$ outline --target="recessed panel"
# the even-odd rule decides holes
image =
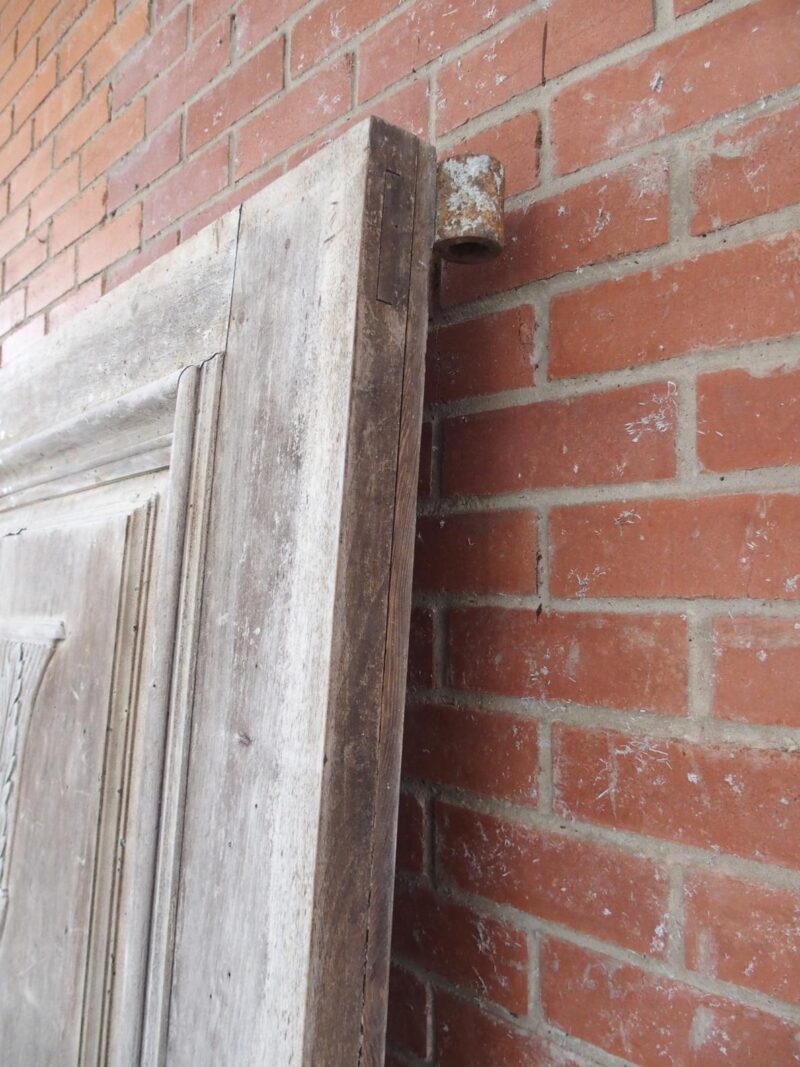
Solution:
[[[115,856],[98,855],[108,756],[116,737],[127,728],[113,693],[126,643],[119,633],[128,543],[128,519],[123,516],[100,522],[50,530],[27,531],[0,539],[0,721],[2,728],[3,805],[0,816],[5,843],[2,866],[3,914],[0,929],[0,969],[3,991],[0,1001],[0,1059],[16,1067],[47,1067],[79,1063],[87,988],[87,963],[93,918],[98,912],[97,887],[109,881],[99,876],[98,863],[115,863]]]

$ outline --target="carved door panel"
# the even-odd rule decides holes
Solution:
[[[377,1067],[382,1063],[392,878],[434,174],[431,149],[379,122],[370,120],[93,306],[0,375],[0,1059],[5,1067],[227,1067]]]
[[[110,818],[123,784],[118,767],[106,766],[113,748],[124,741],[127,709],[114,690],[127,665],[115,662],[115,644],[119,641],[121,657],[133,653],[133,635],[118,632],[127,622],[125,601],[140,590],[123,588],[127,522],[119,518],[63,530],[26,531],[0,540],[0,587],[3,591],[3,614],[0,618],[0,713],[2,720],[2,854],[0,858],[0,967],[4,989],[0,1005],[3,1060],[12,1063],[78,1062],[83,1012],[102,986],[101,976],[90,972],[109,963],[101,957],[87,962],[87,932],[103,917],[92,909],[93,886],[112,895],[117,850],[114,838],[98,833],[105,792],[114,785],[105,815]]]

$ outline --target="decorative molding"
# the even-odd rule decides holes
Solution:
[[[119,599],[108,618],[116,633],[107,719],[96,727],[106,735],[83,988],[80,996],[80,1042],[76,1067],[129,1067],[131,1051],[142,1043],[145,991],[155,1010],[143,1035],[158,1047],[168,1010],[183,811],[194,686],[195,660],[223,359],[219,353],[143,388],[103,404],[0,451],[0,514],[36,504],[36,529],[60,524],[54,501],[90,489],[103,489],[77,521],[80,526],[102,513],[113,483],[130,478],[130,495],[113,489],[114,509],[127,515]],[[0,754],[0,783],[13,784],[35,694],[55,642],[64,636],[64,625],[56,619],[0,616],[0,710],[14,729],[3,730]],[[4,914],[3,862],[9,846],[14,813],[3,810],[6,800],[13,808],[14,790],[4,787],[0,804],[0,925]],[[140,497],[135,476],[167,469],[165,510],[158,494]],[[158,768],[148,787],[137,779],[144,763]],[[158,572],[157,612],[150,605],[151,577]],[[143,889],[149,878],[155,885],[154,903]],[[142,807],[152,801],[152,813],[142,820]],[[19,678],[23,646],[25,689]]]
[[[199,624],[224,357],[221,352],[197,367],[187,368],[181,382],[175,424],[175,441],[163,576],[158,595],[166,619],[170,620],[158,643],[167,651],[155,673],[156,680],[161,668],[168,704],[163,710],[167,725],[156,879],[152,915],[142,1056],[141,1064],[162,1065],[165,1061],[175,935],[175,927],[197,653],[197,633]]]
[[[126,477],[164,468],[169,465],[180,371],[157,382],[93,408],[77,417],[51,427],[0,451],[0,512],[33,502],[80,491]]]
[[[70,549],[73,532],[91,559],[94,551],[120,578],[101,591],[85,580],[85,611],[94,613],[109,642],[97,642],[107,656],[113,639],[113,661],[95,665],[77,640],[64,650],[68,669],[79,665],[94,686],[91,721],[83,724],[92,735],[91,792],[80,810],[86,846],[81,852],[80,924],[70,923],[69,963],[74,970],[64,1004],[56,1011],[41,997],[36,973],[0,992],[5,1018],[19,1009],[25,1014],[24,1042],[40,1018],[45,1057],[75,1067],[130,1067],[143,1062],[144,1003],[148,994],[168,1001],[174,921],[171,897],[177,883],[198,627],[205,561],[205,538],[221,384],[222,353],[227,342],[240,212],[237,208],[41,341],[26,358],[0,370],[0,523],[5,566],[15,579],[0,590],[0,655],[6,641],[53,642],[64,633],[48,619],[11,619],[10,613],[27,607],[27,586],[37,585],[34,603],[59,603],[60,573],[71,575]],[[10,722],[28,726],[30,686],[20,689],[19,658],[0,659],[0,788],[5,781],[5,711]],[[65,531],[58,557],[40,583],[28,570],[17,582],[14,563],[27,538],[49,536],[53,530]],[[18,869],[12,861],[12,904],[3,947],[10,952],[18,944],[15,899],[23,869],[23,822],[41,815],[26,785],[18,827]],[[108,522],[114,536],[111,548],[92,529]],[[15,776],[22,733],[16,725],[11,774]],[[42,724],[35,720],[29,743],[29,767]],[[152,929],[154,893],[166,922]],[[25,654],[23,678],[33,677],[34,658]],[[15,792],[5,789],[0,804],[15,804]],[[49,803],[51,782],[36,778]],[[9,854],[9,835],[3,828],[3,860]],[[3,809],[3,827],[14,825]]]
[[[102,790],[95,857],[93,891],[82,1014],[79,1067],[95,1067],[109,1062],[111,1004],[116,985],[116,960],[121,953],[120,937],[121,887],[126,856],[127,822],[132,787],[131,768],[139,721],[141,700],[141,671],[146,635],[146,615],[154,548],[158,500],[154,498],[128,516],[119,604],[117,608],[115,650],[106,724],[107,742],[103,767]]]
[[[59,620],[16,618],[0,618],[0,938],[4,929],[8,903],[9,870],[21,771],[28,731],[40,685],[56,644],[64,635],[63,623]]]

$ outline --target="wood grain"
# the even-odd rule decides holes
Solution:
[[[64,530],[44,528],[0,541],[0,582],[4,611],[18,618],[48,615],[63,620],[65,637],[56,644],[32,706],[25,744],[16,773],[17,808],[8,875],[8,910],[0,942],[0,971],[4,976],[0,997],[0,1031],[3,1061],[12,1064],[80,1063],[84,1041],[84,997],[91,990],[101,994],[90,1006],[93,1019],[102,1019],[102,978],[108,945],[87,964],[87,933],[93,924],[95,871],[114,875],[116,844],[99,835],[107,736],[124,724],[124,711],[111,700],[116,661],[122,668],[130,642],[120,641],[115,619],[127,611],[120,578],[128,540],[126,519],[119,517]],[[85,611],[87,589],[92,589],[104,610]]]
[[[25,356],[2,369],[2,402],[0,406],[0,447],[41,432],[159,380],[225,349],[239,216],[238,208],[154,263],[34,345]]]
[[[187,794],[167,1062],[179,1067],[209,1056],[216,1064],[346,1065],[381,1063],[402,699],[407,601],[390,587],[409,586],[413,513],[406,500],[416,476],[421,394],[403,395],[407,344],[417,345],[407,373],[419,379],[423,347],[418,327],[407,336],[413,234],[415,316],[423,316],[428,261],[433,160],[414,139],[373,121],[357,129],[243,207],[229,342],[223,382]],[[407,279],[396,304],[378,298],[386,171],[405,184],[393,228],[407,231]],[[214,880],[195,877],[200,870],[214,870]],[[417,185],[424,189],[415,221]]]
[[[393,871],[435,166],[432,150],[380,121],[369,120],[72,320],[0,374],[0,767],[12,785],[0,830],[0,887],[9,906],[0,937],[0,1060],[29,1067],[55,1063],[85,1067],[263,1067],[381,1067],[383,1056]]]
[[[306,1052],[307,1063],[327,1067],[348,1063],[377,1067],[383,1063],[400,760],[421,419],[430,249],[432,245],[435,160],[429,148],[376,123],[366,196],[350,431],[353,446],[348,453],[343,499],[334,624],[334,662],[327,720],[326,757],[316,877]],[[395,286],[387,288],[387,258],[394,265]],[[341,862],[343,842],[347,842],[347,864]]]

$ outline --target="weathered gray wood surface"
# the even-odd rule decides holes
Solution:
[[[12,1067],[52,1064],[376,1067],[382,1063],[393,859],[434,177],[433,153],[413,138],[373,120],[359,127],[90,309],[0,374],[0,763],[7,801],[0,814],[0,1057]]]
[[[67,531],[44,529],[0,540],[0,586],[7,633],[3,680],[12,700],[0,708],[3,717],[4,779],[11,790],[7,829],[10,848],[4,858],[3,887],[8,896],[0,942],[0,1029],[3,1063],[15,1064],[77,1063],[81,1039],[81,1005],[89,930],[92,924],[92,884],[98,850],[110,846],[103,872],[113,872],[114,844],[98,840],[106,730],[118,730],[120,709],[112,700],[116,631],[107,624],[121,598],[126,522],[119,517]],[[18,687],[13,667],[33,657],[36,644],[25,636],[25,620],[44,617],[63,627],[64,639],[46,648],[46,661]],[[10,748],[16,748],[15,758],[5,756],[7,739],[13,734],[15,688],[28,729]],[[108,615],[84,610],[88,588],[108,604]]]

